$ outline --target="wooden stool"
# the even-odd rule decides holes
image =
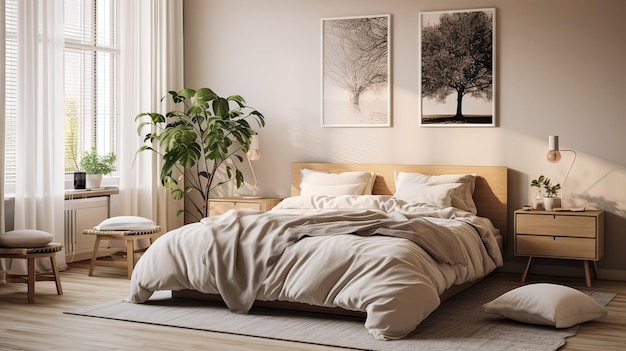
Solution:
[[[136,263],[135,254],[143,252],[148,248],[136,249],[135,246],[135,241],[142,239],[149,239],[150,245],[159,235],[161,227],[157,226],[153,228],[145,230],[104,230],[88,229],[83,231],[83,234],[88,235],[96,235],[96,239],[90,265],[89,276],[92,276],[95,265],[121,267],[127,267],[127,278],[131,278],[134,267]],[[98,252],[101,239],[102,240],[122,240],[126,241],[126,262],[120,261],[110,261],[98,260]]]
[[[44,247],[34,248],[0,248],[0,258],[23,259],[27,259],[28,272],[26,276],[11,274],[7,274],[7,282],[18,282],[27,283],[28,287],[28,303],[31,304],[35,302],[35,281],[55,281],[58,296],[63,294],[58,267],[56,261],[56,253],[62,249],[62,244],[58,243],[51,243]],[[42,273],[36,273],[35,266],[35,259],[49,257],[51,261],[52,268],[52,272]]]

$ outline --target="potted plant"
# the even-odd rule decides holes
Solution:
[[[236,164],[244,162],[241,153],[247,152],[250,146],[252,135],[256,134],[249,123],[250,119],[255,120],[260,128],[265,125],[264,116],[257,110],[247,105],[241,96],[235,95],[225,98],[219,96],[209,88],[202,88],[197,90],[189,89],[169,92],[169,97],[181,108],[168,112],[164,115],[154,112],[140,113],[135,119],[141,121],[138,127],[139,136],[143,134],[144,127],[150,130],[143,136],[145,145],[138,149],[137,153],[148,150],[156,153],[164,159],[160,175],[161,184],[169,189],[173,199],[182,199],[187,195],[192,208],[178,211],[177,216],[184,212],[198,220],[209,215],[207,204],[210,192],[220,185],[234,180],[238,189],[243,184],[244,176]],[[227,179],[217,181],[217,175],[221,167],[225,168]],[[180,183],[177,174],[184,174],[184,184]]]
[[[86,188],[99,188],[102,180],[102,175],[109,174],[116,170],[116,156],[113,152],[103,156],[99,154],[94,146],[90,151],[84,152],[80,161],[80,168],[87,174],[86,179]]]
[[[541,174],[538,178],[531,181],[531,186],[540,188],[541,187],[545,188],[546,193],[543,199],[544,210],[551,210],[561,207],[561,200],[558,196],[558,192],[561,188],[560,184],[552,185],[551,180]]]

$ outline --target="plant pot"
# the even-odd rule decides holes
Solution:
[[[86,187],[86,173],[84,172],[74,172],[74,189],[85,189]]]
[[[99,188],[101,186],[102,178],[102,174],[87,174],[86,179],[86,188],[89,189]]]
[[[561,198],[553,197],[548,197],[544,198],[544,208],[546,211],[550,211],[556,208],[560,208],[561,206]]]

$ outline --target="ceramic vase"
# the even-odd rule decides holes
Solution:
[[[535,196],[532,201],[532,209],[535,210],[543,210],[544,206],[544,197],[540,188],[535,195]]]

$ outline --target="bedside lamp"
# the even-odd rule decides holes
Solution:
[[[248,160],[255,161],[259,159],[260,159],[260,155],[259,144],[258,134],[256,134],[251,136],[250,144],[249,149],[247,153],[247,156]]]
[[[562,183],[561,190],[562,190],[561,195],[562,199],[564,192],[564,185],[566,181],[576,159],[576,153],[574,150],[566,149],[559,149],[559,137],[550,135],[549,138],[549,143],[548,151],[546,156],[547,160],[551,163],[556,163],[560,161],[561,157],[561,151],[571,152],[574,156],[568,169],[564,179]]]
[[[247,154],[246,154],[254,180],[253,188],[253,192],[252,196],[245,196],[248,198],[255,198],[257,189],[256,190],[257,180],[251,161],[255,161],[260,159],[260,155],[259,144],[258,134],[251,135],[250,145]]]

